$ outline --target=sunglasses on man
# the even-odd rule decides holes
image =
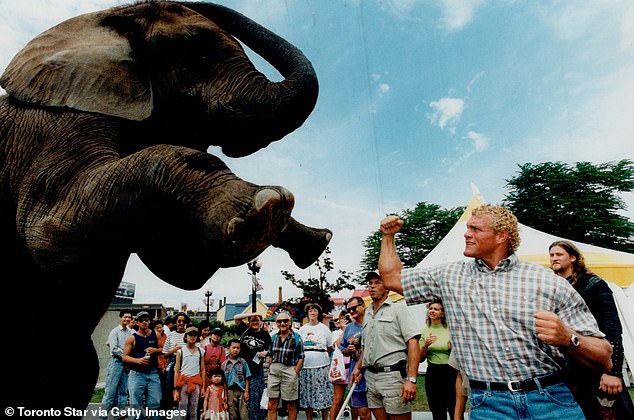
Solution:
[[[363,305],[357,304],[359,305],[355,305],[347,308],[347,309],[349,312],[353,312],[357,310],[358,308],[362,306]]]

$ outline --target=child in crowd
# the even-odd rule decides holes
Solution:
[[[224,372],[219,367],[210,371],[210,385],[206,387],[203,406],[204,420],[227,420],[227,403],[226,382]]]
[[[240,352],[241,344],[238,339],[232,339],[229,343],[229,358],[222,363],[221,368],[225,374],[228,390],[228,406],[229,418],[232,420],[248,420],[249,380],[251,374],[247,363],[243,358],[238,356]]]
[[[197,327],[190,327],[185,330],[184,341],[186,345],[176,352],[175,376],[174,387],[174,400],[178,402],[178,406],[179,410],[185,410],[188,414],[190,419],[196,419],[200,394],[203,387],[203,379],[205,376],[205,368],[202,351],[196,344],[198,343],[199,333]]]
[[[206,374],[204,387],[205,389],[211,384],[211,372],[220,367],[222,363],[226,360],[226,355],[225,348],[220,345],[222,339],[223,331],[221,328],[216,327],[211,331],[209,343],[204,346],[204,354]]]

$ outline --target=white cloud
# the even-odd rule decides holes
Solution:
[[[382,94],[388,94],[390,90],[390,85],[385,83],[381,83],[379,86],[379,92]]]
[[[472,147],[458,147],[458,151],[456,152],[456,156],[442,159],[442,163],[447,167],[448,173],[453,173],[465,162],[472,156],[477,153],[480,153],[487,149],[489,145],[489,138],[483,134],[474,131],[470,131],[463,138],[467,140],[470,140]]]
[[[443,0],[440,5],[443,14],[441,21],[445,29],[452,31],[456,31],[461,29],[472,21],[476,7],[482,2],[478,0]]]
[[[472,140],[473,142],[475,152],[480,152],[488,148],[489,143],[489,139],[484,135],[480,133],[473,131],[468,131],[466,138]]]
[[[464,100],[457,98],[442,98],[437,101],[431,102],[430,105],[433,111],[428,117],[432,123],[437,125],[442,129],[448,128],[451,133],[455,133],[455,126],[459,120],[464,108]]]
[[[419,21],[423,22],[433,18],[439,23],[436,25],[448,31],[457,31],[463,28],[472,21],[476,10],[483,2],[482,0],[442,0],[438,2],[425,2],[418,0],[393,0],[388,3],[390,13],[398,18],[402,20]],[[437,8],[431,17],[430,8]]]
[[[544,16],[545,20],[550,22],[554,31],[561,39],[572,40],[576,39],[585,33],[590,26],[590,23],[596,15],[595,5],[590,2],[586,3],[582,6],[578,3],[568,3],[564,2],[548,10],[548,15]]]

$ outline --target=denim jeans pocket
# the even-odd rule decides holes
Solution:
[[[573,407],[577,405],[577,404],[569,388],[564,384],[556,384],[551,386],[544,388],[544,392],[548,399],[553,402],[563,407]]]
[[[489,397],[487,390],[471,389],[469,400],[470,408],[475,409],[483,405]]]

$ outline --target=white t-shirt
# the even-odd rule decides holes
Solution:
[[[195,352],[192,354],[189,349],[185,346],[178,351],[181,352],[181,363],[180,371],[181,375],[189,376],[190,377],[198,375],[200,372],[200,363],[201,357],[205,354],[202,350],[195,346]]]
[[[307,369],[312,368],[316,368],[330,365],[330,359],[327,350],[328,347],[332,347],[333,342],[331,330],[321,322],[315,325],[305,324],[298,330],[303,342],[305,357],[303,367]]]

